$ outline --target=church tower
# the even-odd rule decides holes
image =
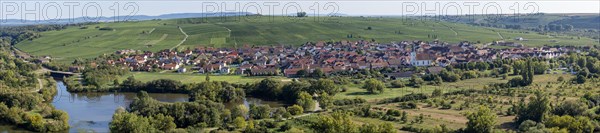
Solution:
[[[417,46],[412,46],[412,50],[410,54],[410,64],[414,66],[415,64],[416,66],[416,52],[415,47]]]

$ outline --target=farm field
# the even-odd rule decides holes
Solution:
[[[511,41],[518,36],[528,40],[516,42],[529,46],[558,45],[594,45],[599,43],[594,40],[583,37],[579,40],[578,37],[541,35],[536,33],[518,30],[511,30],[473,26],[465,24],[426,20],[415,20],[396,17],[336,17],[332,18],[316,17],[301,18],[254,16],[244,16],[242,17],[212,18],[195,18],[164,20],[155,20],[128,22],[101,23],[78,26],[71,26],[64,30],[56,31],[42,32],[41,37],[30,41],[24,41],[14,46],[29,54],[38,56],[49,55],[53,57],[53,61],[63,63],[69,63],[78,58],[87,59],[96,57],[100,55],[113,53],[117,50],[128,49],[155,51],[172,48],[180,49],[193,48],[200,46],[221,47],[240,47],[246,45],[260,45],[264,46],[287,45],[297,46],[310,41],[368,40],[373,40],[383,43],[418,40],[432,40],[436,39],[450,43],[457,43],[461,41],[467,41],[485,43],[501,40]],[[108,30],[99,30],[103,28],[108,28]]]

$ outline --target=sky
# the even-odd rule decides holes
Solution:
[[[60,18],[93,17],[103,16],[108,17],[113,16],[146,15],[154,16],[163,14],[180,13],[191,13],[232,12],[246,12],[259,13],[265,15],[281,15],[292,14],[301,11],[306,12],[310,16],[330,14],[342,14],[356,16],[396,15],[400,16],[439,15],[498,14],[533,13],[600,13],[600,1],[596,0],[586,1],[509,1],[502,0],[490,1],[419,1],[401,0],[403,1],[389,0],[372,1],[362,0],[324,1],[305,0],[295,1],[259,1],[237,0],[215,1],[185,0],[135,0],[131,1],[101,0],[70,1],[32,0],[19,0],[15,1],[5,0],[0,0],[0,19],[25,19],[30,20],[34,19],[43,20]]]

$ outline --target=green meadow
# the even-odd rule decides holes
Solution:
[[[183,83],[200,83],[206,81],[206,74],[178,73],[164,73],[142,72],[133,72],[129,74],[123,76],[119,79],[122,81],[126,79],[131,76],[138,80],[145,82],[161,79],[170,79],[182,82]],[[210,75],[209,77],[211,81],[226,81],[230,83],[244,84],[247,83],[255,83],[269,77],[266,76],[248,77],[240,75]],[[280,79],[282,81],[292,81],[284,77],[276,76],[271,76],[270,78]]]
[[[155,51],[172,48],[183,49],[201,46],[222,47],[240,47],[244,45],[264,45],[268,46],[281,45],[290,45],[297,46],[309,41],[372,40],[383,43],[395,41],[430,40],[436,39],[450,43],[455,43],[463,41],[486,43],[499,40],[513,41],[517,37],[523,37],[528,41],[517,41],[527,46],[558,45],[596,45],[597,41],[583,37],[542,35],[532,32],[517,30],[511,30],[474,26],[464,24],[427,20],[418,20],[395,17],[308,17],[304,18],[261,16],[238,16],[240,17],[210,18],[195,18],[164,20],[156,20],[125,22],[116,22],[85,25],[85,29],[78,26],[71,26],[64,30],[43,32],[40,37],[31,41],[24,41],[16,45],[17,48],[30,54],[39,56],[48,55],[54,57],[54,61],[68,63],[77,58],[92,58],[104,54],[109,54],[122,49],[129,49]],[[111,30],[98,30],[105,27],[113,28]],[[184,42],[185,34],[189,35]]]

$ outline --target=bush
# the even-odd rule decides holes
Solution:
[[[558,77],[557,81],[560,82],[564,81],[564,77],[560,76],[561,77]]]
[[[103,28],[99,28],[99,30],[103,30],[110,31],[114,29],[110,27],[109,27],[101,27]]]
[[[401,88],[405,87],[405,83],[402,81],[398,80],[394,80],[391,84],[392,87],[395,88]]]
[[[287,111],[292,115],[299,115],[303,113],[303,108],[301,106],[297,105],[295,105],[287,107]]]
[[[560,116],[566,115],[577,116],[582,115],[588,108],[587,104],[583,102],[570,100],[571,101],[566,101],[557,106],[554,110],[553,113]]]
[[[414,93],[412,93],[404,96],[393,98],[388,98],[383,100],[378,103],[381,104],[390,103],[399,102],[403,102],[410,101],[421,100],[428,99],[428,96],[424,94],[420,93],[416,94]]]
[[[405,109],[415,109],[417,108],[417,104],[413,102],[402,102],[404,103],[400,103],[399,106],[400,108]]]
[[[447,102],[443,101],[441,105],[441,108],[439,109],[451,109],[452,107],[451,103],[449,102]]]
[[[335,100],[333,103],[334,105],[339,106],[350,105],[354,105],[361,104],[366,102],[366,100],[362,98],[356,98],[352,99],[343,99]]]
[[[400,116],[401,114],[402,113],[398,110],[389,109],[386,113],[386,115],[396,116]]]

